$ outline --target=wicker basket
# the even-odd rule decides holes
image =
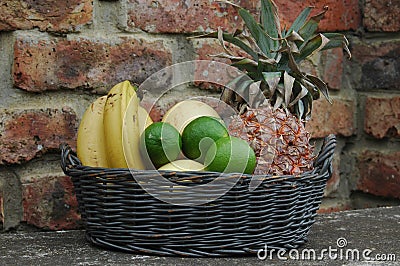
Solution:
[[[321,201],[326,182],[331,175],[333,153],[336,146],[336,137],[330,134],[325,140],[317,158],[314,163],[315,169],[300,176],[256,176],[262,179],[262,184],[253,191],[249,191],[249,185],[252,175],[241,175],[239,181],[226,193],[214,201],[197,206],[179,206],[162,201],[146,192],[133,178],[129,169],[108,169],[83,166],[69,146],[62,145],[61,163],[64,173],[72,178],[86,232],[87,240],[91,243],[109,249],[149,255],[204,257],[247,255],[254,254],[267,244],[268,248],[297,248],[307,241],[307,236]],[[161,171],[160,174],[179,185],[194,185],[209,182],[221,173],[203,172],[183,172]],[[151,178],[157,171],[135,171],[134,174]],[[220,191],[218,186],[210,186],[208,196]],[[222,174],[223,179],[239,178],[237,174]]]

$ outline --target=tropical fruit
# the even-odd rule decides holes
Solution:
[[[184,127],[190,122],[196,118],[202,116],[210,116],[220,118],[218,114],[212,107],[207,104],[197,100],[185,100],[176,104],[167,111],[164,115],[162,121],[170,124],[178,130],[180,134],[182,134]]]
[[[144,163],[140,154],[140,135],[143,130],[153,122],[145,109],[139,105],[139,99],[136,93],[137,88],[132,86],[130,82],[126,80],[117,84],[111,88],[107,95],[97,98],[87,109],[83,115],[78,129],[77,146],[77,154],[83,165],[89,166],[102,167],[145,169]]]
[[[311,115],[312,101],[318,99],[322,93],[329,102],[328,85],[318,77],[306,72],[300,63],[319,51],[333,48],[342,47],[351,56],[348,47],[348,42],[345,36],[339,33],[327,33],[317,32],[318,24],[325,14],[327,9],[316,15],[309,18],[312,7],[305,8],[290,27],[281,27],[278,9],[273,0],[261,0],[260,18],[259,22],[251,15],[249,11],[236,5],[239,15],[245,23],[244,28],[232,34],[219,31],[206,34],[198,37],[218,39],[223,46],[225,52],[218,55],[231,60],[232,65],[243,71],[243,75],[235,79],[235,90],[226,89],[220,98],[237,110],[240,116],[233,119],[228,128],[230,134],[243,138],[250,143],[256,152],[258,160],[256,174],[297,175],[313,168],[313,155],[314,147],[310,142],[310,133],[306,130],[304,125]],[[259,97],[249,98],[250,85],[259,87]],[[223,42],[229,43],[244,51],[238,57],[235,53],[238,49],[233,50]]]
[[[217,140],[213,146],[212,144],[205,156],[205,162],[206,170],[211,171],[217,172],[232,173],[239,173],[252,174],[255,168],[256,164],[256,157],[253,149],[249,146],[247,142],[239,138],[233,137],[225,137]]]
[[[85,111],[82,117],[81,121],[79,125],[77,137],[77,155],[83,165],[95,167],[108,167],[108,162],[106,154],[106,149],[104,145],[105,138],[104,133],[103,119],[104,107],[106,102],[107,96],[103,96],[96,99]]]
[[[138,117],[139,99],[136,93],[136,88],[131,85],[129,81],[125,81],[115,85],[108,93],[105,105],[103,118],[106,154],[110,168],[126,168],[128,167],[138,169],[146,169],[140,155],[139,146],[139,141],[140,135]]]
[[[281,109],[274,110],[266,107],[256,109],[248,108],[246,112],[240,116],[234,117],[229,124],[228,129],[231,135],[247,140],[256,153],[258,159],[255,174],[265,174],[267,173],[276,175],[299,174],[313,168],[314,152],[314,147],[310,142],[310,134],[296,116]]]
[[[157,170],[163,170],[182,171],[203,171],[204,169],[204,165],[200,163],[193,160],[183,159],[179,160],[177,160],[164,165]]]
[[[168,123],[162,122],[156,122],[147,127],[141,135],[140,144],[140,150],[143,157],[150,161],[155,168],[159,168],[159,167],[177,159],[181,152],[182,142],[181,137],[179,133],[173,126]]]
[[[185,126],[182,135],[182,149],[184,154],[187,158],[201,162],[204,162],[205,153],[209,148],[212,144],[220,138],[228,136],[228,131],[223,121],[217,118],[208,116],[203,116],[195,119]]]

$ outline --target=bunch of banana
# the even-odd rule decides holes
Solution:
[[[139,105],[139,99],[136,93],[136,88],[131,85],[129,81],[124,81],[114,86],[106,96],[100,97],[88,107],[83,116],[78,130],[77,143],[77,154],[83,165],[98,167],[123,168],[145,169],[144,164],[139,151],[139,141],[141,133],[152,121],[146,110]]]

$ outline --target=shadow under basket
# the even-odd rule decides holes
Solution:
[[[314,169],[298,176],[286,176],[227,174],[211,172],[186,172],[98,168],[82,166],[75,154],[68,145],[61,145],[61,163],[64,173],[72,178],[87,239],[91,243],[104,248],[139,254],[167,256],[208,257],[255,255],[259,249],[285,249],[297,248],[306,242],[309,231],[320,205],[326,183],[332,172],[332,160],[337,141],[333,134],[325,138],[321,149],[314,163]],[[254,189],[249,189],[252,178],[261,184]],[[177,205],[173,201],[185,204]],[[170,182],[167,186],[166,179]]]

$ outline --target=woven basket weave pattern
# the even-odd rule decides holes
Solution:
[[[160,200],[146,192],[134,179],[129,169],[107,169],[82,166],[73,151],[67,146],[62,146],[62,167],[65,173],[72,178],[86,232],[86,237],[90,242],[103,247],[134,253],[155,255],[203,257],[250,255],[255,253],[267,244],[268,248],[297,248],[306,242],[308,233],[320,204],[326,183],[331,174],[331,164],[336,142],[335,136],[331,135],[326,138],[312,170],[299,176],[255,176],[263,181],[253,192],[248,189],[252,175],[225,174],[206,172],[182,172],[160,171],[163,176],[176,183],[176,187],[160,188],[159,195],[175,197],[178,193],[180,185],[191,185],[206,184],[217,177],[223,181],[209,186],[205,199],[218,195],[226,186],[223,180],[229,181],[233,178],[240,178],[236,185],[222,196],[206,204],[189,206],[175,205]],[[149,182],[157,182],[151,178],[159,173],[153,170],[147,171],[133,171],[135,175],[148,178]],[[179,193],[179,200],[187,202],[199,200],[188,193]]]

